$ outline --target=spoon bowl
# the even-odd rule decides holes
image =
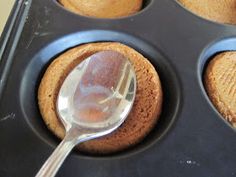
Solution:
[[[131,109],[134,101],[136,90],[136,78],[134,70],[129,60],[119,53],[114,51],[102,51],[92,55],[83,61],[70,72],[64,81],[61,87],[58,95],[56,104],[58,116],[65,128],[66,132],[65,138],[62,141],[37,174],[36,177],[47,176],[55,176],[61,165],[72,149],[79,143],[106,135],[117,129],[125,120]]]

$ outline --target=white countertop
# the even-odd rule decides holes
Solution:
[[[0,0],[0,36],[3,30],[7,20],[12,8],[15,1],[16,0]]]

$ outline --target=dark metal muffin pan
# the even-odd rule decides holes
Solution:
[[[225,177],[236,176],[236,132],[222,117],[210,102],[204,89],[202,78],[205,66],[212,56],[221,51],[236,50],[236,26],[216,23],[205,20],[191,13],[174,0],[147,0],[143,10],[133,16],[116,19],[99,19],[80,16],[66,10],[55,1],[41,0],[18,0],[15,5],[1,38],[0,61],[0,177],[34,176],[57,145],[59,141],[47,128],[41,118],[37,104],[37,89],[44,72],[52,60],[58,55],[68,49],[85,43],[113,41],[120,42],[134,48],[148,58],[156,68],[160,76],[164,93],[164,102],[163,111],[159,122],[151,133],[139,144],[125,151],[105,156],[82,154],[76,151],[71,154],[56,176],[76,177],[154,177],[158,176],[163,177]]]

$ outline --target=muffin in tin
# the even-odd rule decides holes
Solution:
[[[60,4],[61,4],[67,9],[73,12],[81,15],[86,16],[101,18],[116,18],[128,16],[133,14],[141,10],[143,4],[143,0],[58,0]]]
[[[236,0],[178,0],[182,5],[194,13],[200,16],[209,20],[221,23],[230,24],[236,24]]]
[[[105,154],[118,152],[133,146],[143,140],[154,127],[160,116],[162,108],[163,94],[160,79],[155,69],[147,59],[135,50],[123,44],[112,42],[106,42],[104,43],[92,43],[79,46],[69,50],[62,54],[53,61],[47,69],[41,81],[38,92],[38,103],[42,117],[48,127],[54,134],[60,138],[65,137],[65,130],[58,117],[56,111],[56,101],[59,90],[64,80],[70,71],[84,59],[100,51],[112,50],[120,53],[129,59],[133,66],[136,74],[137,84],[137,91],[133,107],[126,120],[117,130],[110,134],[101,138],[84,142],[78,146],[79,150],[85,152],[95,154]]]
[[[235,51],[233,52],[224,52],[217,55],[211,60],[206,69],[206,71],[204,77],[204,81],[206,89],[206,90],[212,102],[217,109],[227,121],[233,125],[236,129],[236,53]]]

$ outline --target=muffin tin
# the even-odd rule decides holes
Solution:
[[[152,0],[146,1],[143,10],[133,16],[116,19],[99,19],[80,16],[66,10],[55,1],[41,0],[21,0],[16,2],[1,39],[0,60],[0,154],[0,176],[34,176],[60,141],[52,135],[42,120],[37,106],[37,89],[44,72],[51,61],[62,52],[77,45],[92,42],[114,41],[123,43],[135,49],[149,59],[158,71],[163,86],[164,96],[163,112],[158,123],[152,132],[138,145],[120,153],[104,156],[85,154],[74,151],[64,163],[57,176],[104,177],[141,177],[146,176],[151,177],[162,176],[166,177],[179,176],[205,176],[209,177],[236,176],[236,151],[235,130],[224,120],[211,103],[204,89],[202,78],[205,66],[212,56],[222,51],[236,50],[236,26],[216,23],[205,20],[191,13],[174,0]]]

